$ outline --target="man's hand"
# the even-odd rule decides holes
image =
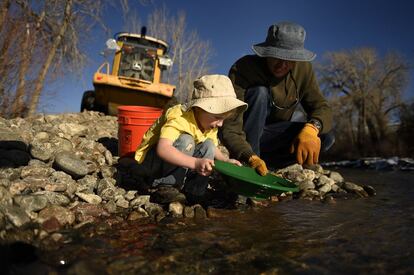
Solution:
[[[195,169],[197,172],[199,174],[203,176],[209,176],[212,172],[214,164],[214,160],[203,158],[197,158],[195,164]]]
[[[268,172],[268,170],[266,164],[260,157],[256,155],[252,155],[249,159],[248,162],[250,166],[251,167],[255,169],[261,176],[265,176]]]
[[[318,163],[318,161],[321,145],[321,141],[318,135],[319,131],[315,126],[307,122],[292,144],[290,150],[291,153],[294,153],[296,150],[296,159],[299,164],[303,164],[312,165]]]

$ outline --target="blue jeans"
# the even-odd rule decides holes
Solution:
[[[208,182],[208,177],[200,175],[196,172],[180,166],[173,165],[161,159],[156,152],[155,145],[147,154],[139,169],[141,173],[153,187],[160,185],[167,185],[176,187],[180,189],[184,186],[184,192],[195,195],[203,195],[206,189]],[[215,146],[212,140],[208,139],[201,143],[195,144],[193,137],[188,134],[181,134],[177,140],[173,144],[173,146],[184,154],[198,158],[206,158],[214,160],[215,152]]]
[[[263,86],[257,86],[247,90],[245,96],[245,102],[248,103],[248,108],[244,115],[243,121],[244,123],[244,130],[246,135],[246,139],[251,146],[253,151],[273,167],[287,165],[295,162],[294,155],[289,153],[290,146],[303,127],[306,120],[302,122],[294,121],[286,121],[271,123],[266,122],[271,112],[273,107],[271,103],[272,99],[268,88]],[[325,134],[320,135],[321,141],[321,151],[325,152],[332,146],[335,140],[333,130]],[[297,112],[291,117],[301,117]]]

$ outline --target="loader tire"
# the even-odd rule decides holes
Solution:
[[[85,91],[82,98],[80,111],[88,110],[89,111],[96,111],[95,100],[95,91]]]

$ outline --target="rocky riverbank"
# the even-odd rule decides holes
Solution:
[[[294,165],[273,173],[294,181],[300,188],[299,194],[283,194],[271,198],[267,201],[256,201],[235,195],[225,190],[225,184],[219,175],[215,173],[211,178],[209,203],[191,205],[181,192],[168,190],[152,190],[145,187],[140,178],[134,177],[132,162],[117,157],[117,136],[118,126],[116,117],[108,116],[95,112],[84,112],[55,115],[38,115],[32,118],[7,120],[0,118],[0,238],[1,242],[22,241],[31,243],[42,240],[63,241],[62,230],[80,228],[103,221],[108,225],[131,221],[158,222],[167,217],[190,219],[203,219],[219,215],[217,208],[228,208],[239,209],[249,207],[265,206],[285,199],[305,199],[327,201],[334,201],[336,197],[348,196],[365,197],[375,194],[375,190],[368,186],[362,186],[346,181],[339,173],[323,169],[319,164],[306,170],[301,165]]]

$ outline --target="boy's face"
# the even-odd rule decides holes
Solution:
[[[212,114],[207,112],[200,108],[195,108],[196,111],[194,112],[197,123],[201,130],[204,131],[223,126],[223,121],[231,115],[231,113],[217,114]]]

